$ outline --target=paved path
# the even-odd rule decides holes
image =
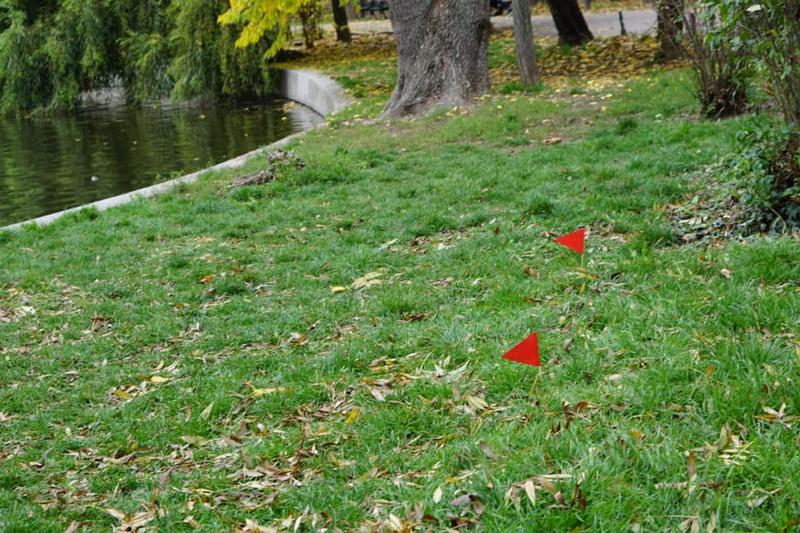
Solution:
[[[594,35],[602,37],[615,36],[620,34],[620,28],[618,12],[591,12],[584,15]],[[623,18],[627,32],[634,34],[645,34],[654,31],[656,22],[656,13],[651,10],[624,10]],[[380,19],[358,19],[349,21],[351,31],[358,34],[381,33],[392,33],[391,21]],[[551,17],[547,15],[540,15],[532,17],[534,35],[538,37],[545,36],[557,36],[557,32]],[[498,29],[512,28],[512,20],[511,16],[492,17],[492,24]],[[332,24],[322,25],[325,31],[333,31]]]

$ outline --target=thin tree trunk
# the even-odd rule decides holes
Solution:
[[[337,40],[341,42],[351,42],[352,38],[348,23],[348,18],[346,8],[341,4],[341,0],[332,0],[332,8],[334,20],[334,24],[337,37]]]
[[[590,41],[594,38],[578,5],[577,0],[547,0],[550,11],[559,34],[559,40],[561,44],[580,45]]]
[[[437,106],[465,105],[474,96],[489,90],[488,66],[489,14],[489,2],[485,0],[393,0],[391,6],[391,19],[397,43],[398,59],[398,77],[394,92],[384,111],[384,116],[397,116],[421,113]]]
[[[679,36],[683,29],[683,21],[684,11],[683,0],[657,0],[657,31],[660,44],[660,48],[661,56],[667,60],[672,60],[680,58],[684,55],[684,51],[681,45]]]
[[[517,62],[520,73],[521,82],[525,85],[530,85],[536,83],[539,78],[533,41],[533,37],[530,10],[530,0],[513,0],[512,9],[513,22]]]

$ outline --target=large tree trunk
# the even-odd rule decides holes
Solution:
[[[590,41],[594,38],[578,5],[577,0],[547,0],[547,3],[559,34],[559,40],[561,44],[580,45]]]
[[[526,85],[530,85],[538,82],[538,71],[537,69],[530,12],[530,0],[513,0],[512,11],[516,53],[521,82]]]
[[[352,38],[348,23],[348,18],[346,8],[342,5],[341,0],[332,0],[332,7],[335,29],[338,41],[343,42],[351,42]]]
[[[397,43],[398,61],[398,77],[394,92],[384,111],[384,116],[397,116],[421,113],[437,106],[465,105],[472,96],[486,92],[489,86],[488,65],[488,44],[490,28],[489,15],[489,2],[485,0],[393,0],[391,4],[391,19]]]
[[[667,60],[673,60],[681,57],[685,54],[680,43],[680,34],[683,30],[683,25],[684,9],[683,0],[657,0],[657,30],[660,43],[660,48],[661,56]]]

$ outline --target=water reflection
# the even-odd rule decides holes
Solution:
[[[94,104],[70,115],[32,119],[0,118],[0,226],[17,222],[137,189],[179,174],[197,170],[242,154],[306,128],[323,119],[303,106],[285,106],[286,100],[276,99],[234,107],[200,108],[168,105],[145,108],[130,106],[110,100],[103,104]]]

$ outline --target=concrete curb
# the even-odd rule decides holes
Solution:
[[[148,198],[164,194],[180,186],[196,182],[204,174],[215,171],[242,167],[249,159],[271,150],[281,148],[315,128],[324,125],[323,123],[279,140],[279,141],[208,168],[191,173],[172,180],[127,193],[0,228],[0,232],[5,231],[17,231],[28,225],[41,226],[49,224],[69,214],[92,208],[101,211],[130,203],[141,198]],[[344,109],[350,102],[339,84],[332,79],[316,72],[304,70],[282,69],[280,73],[277,94],[282,97],[305,105],[324,117]]]

